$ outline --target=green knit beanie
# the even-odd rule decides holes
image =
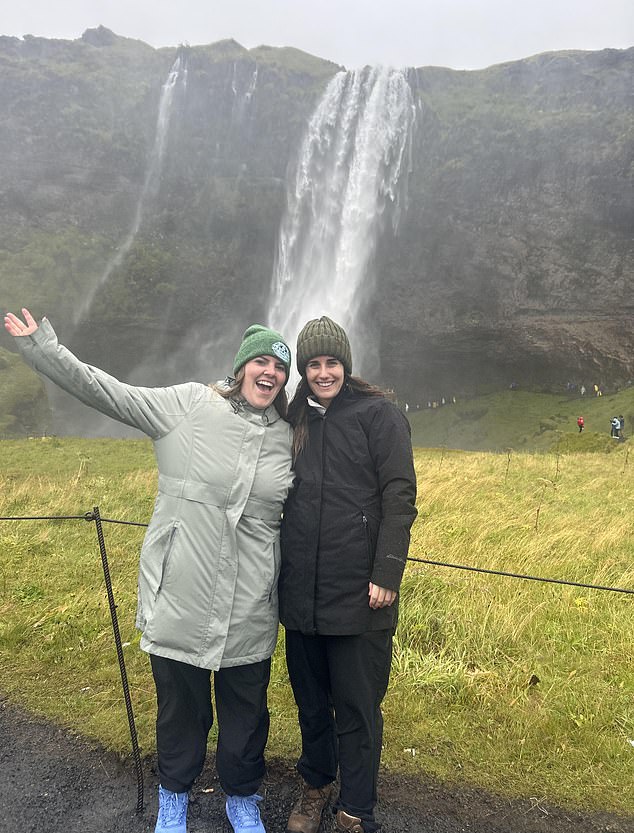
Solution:
[[[258,324],[251,324],[244,333],[243,339],[234,361],[233,371],[234,375],[250,360],[259,356],[273,356],[279,359],[284,365],[286,369],[286,379],[288,380],[291,362],[291,353],[289,348],[281,334],[274,330]]]
[[[342,362],[346,374],[351,375],[352,371],[352,360],[350,344],[347,335],[341,326],[326,316],[308,321],[299,334],[297,341],[297,366],[300,373],[304,377],[306,365],[312,357],[323,355],[333,356]]]

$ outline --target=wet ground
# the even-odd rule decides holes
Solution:
[[[0,831],[8,833],[152,833],[155,824],[157,780],[153,759],[144,760],[144,812],[136,815],[137,781],[132,761],[119,758],[80,737],[0,701]],[[377,818],[383,823],[383,833],[634,833],[634,819],[606,814],[590,815],[555,807],[542,800],[513,801],[476,790],[450,789],[429,780],[399,776],[391,772],[382,774]],[[268,833],[285,833],[285,823],[299,785],[292,763],[271,760],[263,788],[262,817]],[[225,816],[223,796],[210,763],[193,789],[188,833],[232,833]],[[330,819],[326,820],[323,833],[330,833]]]

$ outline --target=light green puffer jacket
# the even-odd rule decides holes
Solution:
[[[280,564],[279,531],[282,507],[291,484],[291,429],[272,406],[263,411],[223,398],[209,386],[195,382],[162,388],[128,386],[100,370],[83,363],[58,342],[52,326],[45,318],[34,335],[14,338],[25,361],[82,402],[115,419],[141,430],[153,440],[159,473],[158,496],[140,555],[138,590],[137,627],[142,631],[141,648],[147,652],[209,669],[255,663],[271,656],[275,647],[278,627],[277,582]]]

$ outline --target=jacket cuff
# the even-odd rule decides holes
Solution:
[[[371,580],[373,584],[398,592],[406,564],[406,557],[389,553],[379,558],[375,559],[375,563],[371,575]]]

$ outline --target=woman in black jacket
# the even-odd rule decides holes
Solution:
[[[325,316],[308,322],[297,339],[297,362],[302,378],[288,411],[295,430],[294,453],[295,481],[285,507],[282,528],[282,565],[280,579],[280,617],[286,629],[286,657],[302,735],[302,752],[297,767],[304,780],[302,795],[292,810],[287,827],[289,833],[316,833],[339,768],[340,792],[334,806],[337,830],[368,833],[378,830],[374,815],[383,723],[380,706],[388,686],[393,635],[397,620],[398,592],[409,546],[410,528],[416,515],[416,489],[409,426],[403,414],[377,388],[353,376],[350,345],[344,329]]]

